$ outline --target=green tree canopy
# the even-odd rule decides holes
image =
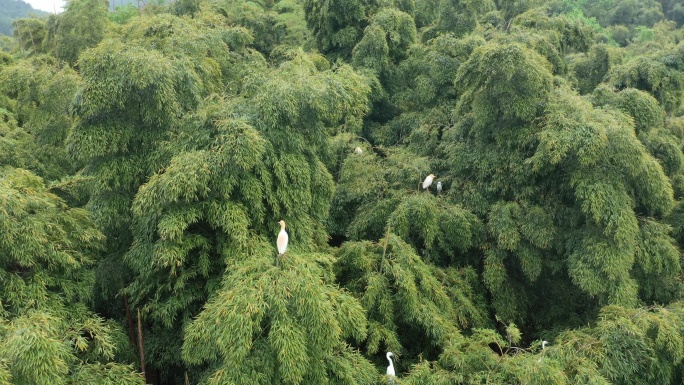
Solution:
[[[584,0],[187,0],[122,7],[111,13],[93,0],[72,0],[61,15],[15,20],[15,36],[0,38],[0,385],[142,382],[158,385],[209,384],[575,384],[674,385],[682,382],[682,248],[684,244],[684,121],[682,103],[684,40],[676,0]],[[274,245],[280,219],[289,235],[287,252],[279,256]],[[396,378],[384,377],[387,351],[394,352]],[[422,183],[431,173],[433,184],[424,190]]]

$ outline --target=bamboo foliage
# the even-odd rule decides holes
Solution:
[[[186,328],[186,340],[183,347],[183,358],[193,364],[208,362],[212,369],[201,383],[212,384],[328,383],[335,384],[372,384],[375,380],[371,364],[344,342],[346,338],[360,341],[365,338],[367,325],[360,304],[348,293],[332,286],[323,268],[331,263],[329,255],[288,253],[275,265],[273,260],[275,253],[266,245],[261,244],[251,252],[248,258],[230,264],[224,277],[221,287],[207,303],[199,316]]]
[[[509,349],[506,355],[498,356],[487,346],[492,343],[507,347],[510,342],[486,330],[479,330],[472,337],[453,341],[445,350],[437,363],[417,365],[404,382],[411,384],[484,383],[569,384],[629,384],[653,382],[670,383],[682,375],[674,369],[681,360],[681,332],[682,322],[680,305],[676,303],[670,308],[657,307],[630,309],[617,306],[610,306],[603,309],[596,325],[562,333],[550,346],[543,350],[536,344],[527,348]]]
[[[458,109],[469,114],[445,136],[451,143],[444,148],[456,162],[450,163],[453,172],[460,169],[477,178],[487,175],[487,184],[474,190],[474,195],[464,197],[468,207],[479,210],[481,199],[494,199],[487,225],[490,233],[496,240],[485,252],[484,281],[490,291],[496,292],[495,305],[507,317],[518,317],[520,309],[530,305],[516,293],[518,300],[514,300],[513,290],[520,291],[522,287],[510,285],[511,277],[508,267],[512,254],[517,254],[518,264],[527,280],[534,281],[544,269],[542,255],[558,251],[566,258],[570,280],[592,296],[602,295],[602,300],[611,303],[636,304],[637,286],[631,274],[635,261],[635,242],[640,230],[638,214],[667,216],[673,205],[672,188],[661,167],[636,136],[630,121],[617,113],[593,110],[589,104],[561,89],[551,91],[548,72],[539,67],[538,76],[524,81],[526,87],[535,84],[532,79],[540,80],[537,90],[529,90],[511,98],[507,93],[517,86],[515,64],[469,78],[464,84],[466,90],[459,103]],[[492,63],[497,61],[494,47],[482,48],[482,57],[475,51],[468,63],[460,66],[457,80],[480,70],[470,60],[483,60],[491,52]],[[490,95],[486,85],[498,72],[511,78],[509,91],[500,88]],[[493,132],[485,119],[497,116],[501,122],[520,126],[517,131],[502,129]],[[540,189],[546,198],[534,204],[528,197],[540,195],[527,188]],[[468,90],[477,78],[483,86],[471,95]],[[541,181],[545,178],[554,179],[553,187]],[[539,116],[542,127],[531,121]],[[460,143],[472,143],[478,150],[465,146]],[[563,223],[554,213],[563,212]],[[531,180],[538,180],[534,187],[527,183]],[[491,154],[486,158],[479,157],[484,152]],[[545,263],[551,269],[553,263],[549,260]],[[664,252],[659,258],[669,259]],[[616,174],[610,174],[606,170],[616,170]],[[518,102],[516,98],[532,99]],[[466,181],[463,189],[470,190]],[[524,206],[510,200],[522,201]],[[497,145],[506,151],[495,150]],[[543,101],[544,109],[537,108]],[[530,53],[527,60],[536,57]],[[499,109],[493,114],[491,108]]]
[[[2,378],[5,383],[20,384],[69,384],[79,378],[76,373],[88,373],[94,366],[107,365],[117,372],[117,381],[128,384],[140,384],[141,380],[130,367],[109,362],[121,347],[117,328],[95,315],[85,305],[91,299],[94,280],[93,264],[103,241],[103,236],[94,226],[87,212],[82,209],[68,207],[61,199],[47,191],[42,179],[27,171],[4,166],[1,171],[0,194],[3,204],[0,210],[0,226],[3,230],[0,240],[0,303],[3,307],[0,311],[0,357]]]
[[[145,382],[155,384],[582,384],[605,385],[680,384],[684,376],[681,248],[684,243],[684,120],[682,116],[683,48],[678,5],[674,1],[476,0],[191,0],[106,11],[101,1],[73,0],[61,14],[15,21],[15,38],[0,38],[0,307],[0,385],[41,384],[135,384]],[[290,238],[286,253],[278,255],[274,246],[281,219]],[[391,350],[396,377],[382,376]],[[421,187],[428,174],[436,176],[428,190]]]
[[[483,233],[481,222],[473,215],[461,207],[449,203],[423,191],[417,190],[422,170],[430,170],[425,160],[409,151],[399,149],[391,151],[384,160],[372,154],[360,156],[350,155],[346,156],[342,163],[339,179],[331,213],[336,224],[347,226],[340,231],[354,240],[359,240],[383,236],[387,226],[392,227],[392,232],[411,244],[423,255],[451,260],[456,259],[459,252],[463,252],[474,246]],[[351,211],[353,220],[346,222],[343,216],[348,216]]]
[[[327,130],[364,111],[366,88],[359,77],[351,75],[349,67],[331,68],[317,57],[302,54],[284,63],[268,77],[245,80],[244,101],[212,97],[173,134],[174,139],[163,143],[164,151],[173,155],[166,166],[139,189],[133,202],[133,244],[124,259],[137,274],[126,289],[135,304],[143,304],[154,320],[165,328],[178,330],[181,324],[199,312],[201,304],[216,290],[225,265],[250,254],[252,245],[274,229],[277,218],[284,218],[290,227],[291,246],[304,251],[324,242],[323,223],[327,216],[332,190],[332,179],[319,157],[327,145]],[[291,77],[297,79],[296,85],[290,82]]]
[[[149,275],[165,271],[181,286],[199,274],[205,277],[227,260],[243,257],[259,234],[270,233],[276,221],[271,218],[284,218],[295,229],[290,237],[304,249],[310,246],[309,242],[321,239],[320,227],[314,224],[325,219],[331,194],[330,177],[311,145],[325,146],[325,123],[337,121],[363,107],[361,98],[357,102],[353,97],[363,98],[363,87],[342,73],[330,72],[325,75],[330,88],[317,90],[325,92],[297,110],[288,110],[298,97],[306,98],[314,84],[306,84],[306,76],[314,82],[315,63],[301,61],[296,69],[302,90],[287,88],[280,77],[264,84],[254,84],[252,107],[256,115],[244,110],[242,118],[238,114],[246,106],[219,99],[206,105],[206,109],[187,121],[199,119],[204,121],[178,133],[178,141],[187,143],[162,171],[141,187],[133,203],[133,212],[136,219],[134,244],[126,259],[140,273],[139,280],[130,290],[137,296],[147,293]],[[348,100],[329,99],[331,103],[350,103],[348,113],[343,108],[333,112],[328,105],[320,104],[323,99],[337,97]],[[279,105],[273,102],[274,87],[282,87],[284,94],[277,96]],[[181,301],[178,308],[184,308],[191,300],[182,300],[177,293],[171,298]],[[176,317],[172,311],[161,317],[168,323]],[[284,65],[281,71],[288,75],[295,67]],[[187,263],[193,263],[186,276],[184,271]],[[199,253],[200,258],[188,259],[191,254]],[[148,255],[155,256],[151,265]],[[282,110],[272,110],[281,104]],[[317,126],[320,131],[313,130],[312,125]],[[255,120],[251,116],[264,117]]]
[[[684,80],[681,73],[684,63],[684,49],[681,44],[651,58],[642,57],[615,68],[609,73],[610,84],[619,89],[631,87],[646,91],[656,98],[666,111],[676,111],[680,108],[682,96],[681,91],[681,85]]]
[[[30,157],[17,154],[16,158],[5,163],[31,170],[40,176],[50,181],[58,179],[74,172],[78,169],[70,161],[64,145],[70,127],[74,119],[66,113],[80,83],[80,79],[77,73],[69,68],[55,69],[49,60],[40,60],[29,66],[6,66],[0,70],[0,88],[15,97],[14,106],[9,106],[12,112],[12,120],[16,123],[21,122],[22,129],[7,137],[16,136],[33,137],[24,147],[33,146]],[[7,155],[17,153],[20,149],[2,151]]]
[[[83,53],[78,66],[84,83],[73,101],[72,110],[77,119],[67,140],[72,157],[86,165],[83,172],[90,195],[86,206],[95,213],[94,218],[107,237],[107,257],[98,264],[98,299],[107,313],[121,307],[120,292],[131,281],[132,271],[122,258],[133,242],[131,209],[134,197],[139,187],[166,164],[172,155],[164,149],[163,144],[180,125],[182,115],[198,107],[202,98],[219,88],[229,52],[226,45],[215,32],[199,34],[200,22],[188,24],[180,22],[178,18],[166,15],[158,17],[151,24],[141,19],[129,25],[125,35],[130,44],[124,44],[121,39],[107,39],[97,46]],[[164,355],[153,352],[147,357],[153,362],[180,362],[179,354]],[[166,324],[172,324],[178,309],[168,308],[163,311],[170,315]],[[186,305],[192,303],[192,296],[179,296],[179,303]],[[153,338],[149,343],[165,349],[172,345],[168,343],[157,344]],[[154,286],[161,286],[162,282],[156,280]],[[190,56],[201,52],[201,57]]]
[[[66,5],[64,13],[49,19],[48,24],[48,37],[44,44],[54,55],[59,60],[63,60],[73,66],[77,63],[80,53],[84,50],[94,46],[104,38],[107,25],[107,7],[101,2],[94,0],[71,0]]]
[[[369,333],[366,345],[367,352],[372,355],[384,349],[400,354],[405,351],[410,351],[412,356],[422,353],[429,356],[455,338],[459,338],[457,319],[464,326],[478,325],[483,319],[481,309],[475,305],[468,286],[468,281],[454,271],[442,271],[422,261],[411,247],[389,231],[385,237],[376,243],[367,241],[346,243],[340,248],[336,265],[337,275],[343,285],[358,296],[369,320]],[[405,325],[413,325],[417,330],[408,329]]]
[[[356,45],[360,38],[363,30],[367,24],[367,18],[379,8],[381,1],[373,0],[355,0],[351,1],[337,0],[326,0],[322,1],[308,0],[304,2],[307,24],[315,37],[318,48],[323,52],[347,56],[351,53],[351,49]]]

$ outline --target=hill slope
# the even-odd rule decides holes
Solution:
[[[0,0],[0,34],[10,35],[11,37],[12,31],[11,24],[14,19],[26,17],[32,15],[41,16],[49,14],[43,11],[33,9],[31,5],[21,0]]]

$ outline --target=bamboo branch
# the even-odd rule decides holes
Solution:
[[[383,269],[386,252],[388,244],[388,241],[390,233],[390,226],[388,225],[385,239],[385,243],[383,249],[383,253],[380,266],[380,274],[384,273],[383,272]]]

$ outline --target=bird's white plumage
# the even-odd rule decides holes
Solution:
[[[443,182],[439,181],[437,183],[437,192],[440,193],[442,192],[442,183]]]
[[[389,361],[389,365],[387,368],[387,375],[394,377],[395,375],[395,371],[391,357],[393,356],[393,353],[391,352],[387,352],[386,356]]]
[[[356,147],[354,151],[357,154],[362,154],[363,152],[361,148],[360,147]]]
[[[435,176],[433,174],[429,174],[425,179],[422,184],[422,188],[425,189],[429,187],[432,183]]]
[[[281,255],[285,254],[288,244],[289,238],[288,234],[285,230],[285,223],[282,219],[279,223],[281,227],[281,229],[278,235],[277,240],[277,247],[279,255]]]

